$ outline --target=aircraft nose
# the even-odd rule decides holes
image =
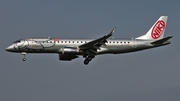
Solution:
[[[10,46],[5,49],[5,50],[10,52],[13,51],[14,48],[13,45],[10,45]]]

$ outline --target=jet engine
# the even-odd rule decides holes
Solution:
[[[59,54],[59,60],[70,61],[73,59],[78,58],[78,56],[74,55],[69,55]]]
[[[79,57],[77,55],[81,54],[81,52],[77,47],[65,47],[61,48],[58,52],[59,52],[59,60],[71,61],[71,60]]]
[[[80,50],[78,48],[74,47],[64,47],[59,50],[59,51],[61,54],[68,55],[75,55],[80,54]]]

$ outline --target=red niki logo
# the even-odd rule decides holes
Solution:
[[[158,39],[162,34],[163,33],[166,26],[164,21],[162,20],[158,20],[160,21],[157,21],[152,30],[151,35],[153,39]]]
[[[59,38],[55,38],[53,39],[55,42],[61,40]]]

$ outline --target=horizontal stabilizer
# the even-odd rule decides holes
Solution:
[[[165,43],[165,42],[173,37],[174,36],[170,36],[165,38],[152,42],[151,44],[155,45],[156,44],[161,44]]]

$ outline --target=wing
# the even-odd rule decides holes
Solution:
[[[107,45],[105,43],[107,42],[106,38],[107,39],[112,36],[112,35],[114,32],[116,28],[116,26],[110,33],[102,37],[97,39],[81,45],[80,44],[79,49],[84,50],[86,50],[88,53],[89,54],[93,55],[91,54],[96,55],[97,53],[97,49],[101,49],[99,48],[103,45]]]

